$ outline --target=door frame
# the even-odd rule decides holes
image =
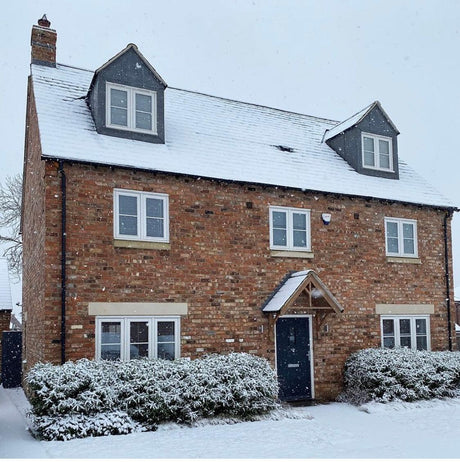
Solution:
[[[277,323],[278,319],[283,318],[309,318],[309,337],[310,342],[309,356],[310,360],[311,396],[311,400],[315,399],[315,385],[314,368],[313,345],[313,334],[312,329],[313,319],[313,315],[297,314],[292,314],[279,316],[274,324],[274,334],[275,356],[275,368],[276,374],[278,371],[277,344]]]

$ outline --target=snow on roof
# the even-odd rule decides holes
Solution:
[[[98,134],[85,100],[94,72],[57,64],[56,68],[36,65],[31,66],[43,156],[47,157],[182,174],[243,182],[274,185],[309,190],[375,198],[444,207],[456,207],[439,193],[400,159],[400,180],[360,175],[322,140],[325,132],[338,124],[333,121],[168,87],[165,91],[165,144],[155,144]]]
[[[0,310],[7,309],[13,309],[12,303],[10,283],[9,279],[8,270],[7,260],[3,258],[0,258]]]
[[[365,108],[349,118],[342,122],[341,122],[326,132],[324,137],[324,141],[326,141],[333,138],[339,134],[359,123],[374,107],[378,107],[395,131],[399,134],[399,131],[383,109],[379,101],[375,101]]]

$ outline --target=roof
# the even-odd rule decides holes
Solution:
[[[368,113],[376,107],[378,107],[394,130],[399,134],[400,132],[391,120],[383,109],[379,101],[375,101],[365,108],[349,118],[345,121],[341,122],[331,129],[326,132],[324,137],[324,141],[326,141],[333,138],[339,134],[356,125],[362,121],[366,117]]]
[[[312,297],[322,301],[326,304],[329,304],[331,309],[339,313],[345,311],[339,303],[313,270],[304,270],[306,271],[295,272],[288,275],[275,290],[271,297],[266,302],[262,309],[263,312],[279,312],[286,306],[294,302],[305,287],[305,283],[311,281],[315,288],[312,292]],[[314,303],[310,308],[315,309]]]
[[[43,156],[55,159],[78,161],[227,180],[280,186],[322,192],[327,192],[451,208],[455,207],[452,202],[444,197],[400,159],[399,168],[400,179],[396,180],[358,174],[350,165],[323,141],[324,132],[338,125],[336,121],[309,116],[168,87],[165,91],[165,144],[155,144],[98,134],[85,100],[94,72],[57,64],[55,68],[33,64],[31,68]]]
[[[13,309],[10,284],[8,272],[8,266],[6,258],[0,258],[0,310],[9,309]]]

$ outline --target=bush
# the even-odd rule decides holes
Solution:
[[[366,349],[352,354],[346,362],[344,376],[344,392],[340,395],[339,400],[356,404],[361,404],[372,400],[384,403],[395,400],[411,401],[456,396],[460,393],[460,352],[438,352],[418,351],[406,349]]]
[[[137,424],[144,429],[155,429],[159,423],[171,421],[189,423],[201,418],[221,416],[245,419],[268,412],[276,407],[278,388],[275,374],[265,359],[242,353],[233,353],[225,356],[213,355],[192,361],[181,359],[175,361],[155,360],[132,360],[127,362],[93,361],[84,359],[59,366],[36,364],[27,375],[27,382],[31,391],[30,401],[33,409],[35,433],[45,439],[67,438],[110,433],[115,435],[119,416],[124,415],[131,419],[125,429],[138,431]],[[63,423],[63,430],[55,430],[59,422]]]

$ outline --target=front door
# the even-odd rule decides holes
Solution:
[[[282,317],[277,320],[276,327],[277,372],[280,390],[279,395],[280,399],[286,401],[292,401],[308,399],[312,398],[311,374],[310,351],[310,319],[307,317]]]

